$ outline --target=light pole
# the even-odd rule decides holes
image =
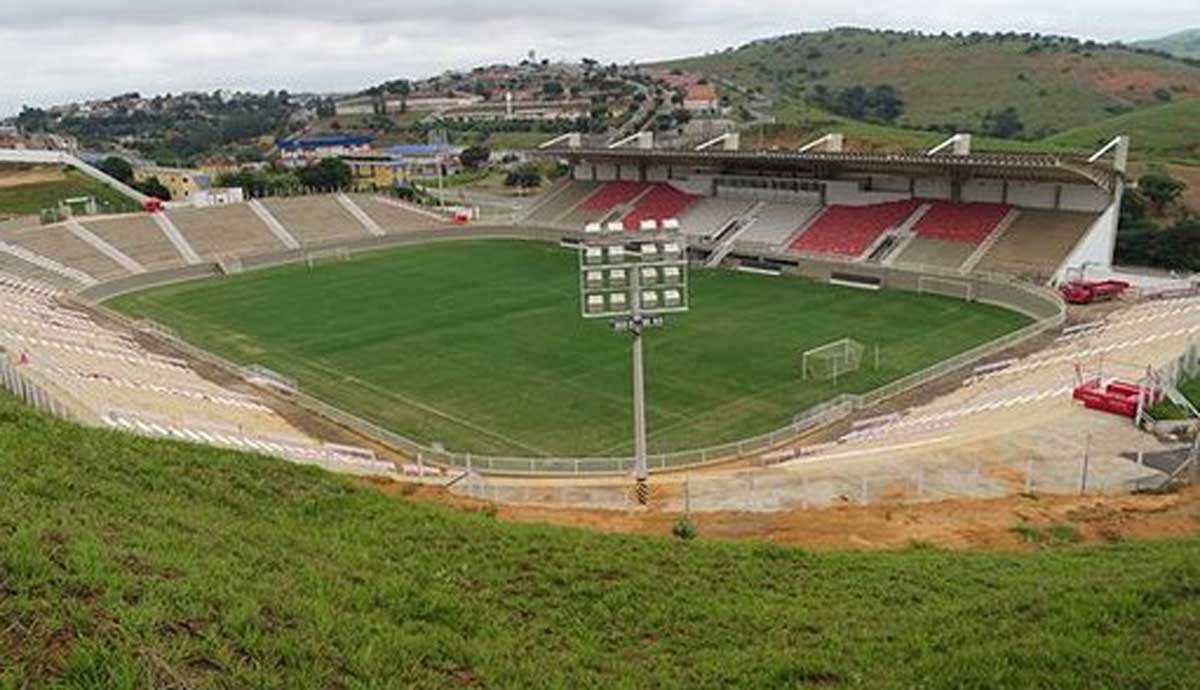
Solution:
[[[678,236],[664,232],[628,233],[623,230],[603,232],[593,225],[580,250],[580,277],[581,315],[586,319],[609,319],[615,332],[628,331],[632,336],[632,362],[635,490],[638,502],[645,505],[648,501],[647,429],[645,407],[645,373],[643,349],[644,329],[662,326],[664,314],[687,312],[689,308],[686,247]]]

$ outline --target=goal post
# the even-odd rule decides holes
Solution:
[[[918,276],[918,294],[933,294],[961,299],[965,301],[973,301],[975,297],[975,286],[973,282],[966,280],[959,280],[934,276]]]
[[[336,247],[333,248],[311,252],[305,254],[305,262],[309,271],[313,270],[321,264],[348,261],[351,255],[350,250],[345,247]]]
[[[802,380],[810,380],[831,381],[836,385],[838,378],[856,371],[861,367],[866,348],[863,344],[851,338],[845,338],[804,351],[801,356],[801,366]]]

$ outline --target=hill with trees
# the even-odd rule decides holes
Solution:
[[[707,77],[753,96],[770,98],[783,122],[802,122],[807,117],[834,115],[902,127],[947,131],[969,131],[1001,138],[1038,139],[1128,112],[1200,96],[1200,65],[1147,50],[1064,37],[1016,32],[937,34],[843,28],[820,32],[795,34],[757,41],[718,53],[671,61],[657,65]]]
[[[1200,59],[1200,27],[1177,32],[1161,38],[1140,41],[1135,44],[1139,47],[1157,50],[1172,54],[1180,57]]]

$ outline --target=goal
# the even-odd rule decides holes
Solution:
[[[309,271],[313,270],[321,264],[348,261],[351,254],[349,249],[344,247],[337,247],[329,249],[307,253],[305,256],[305,262]]]
[[[803,352],[801,358],[802,380],[816,380],[837,382],[839,377],[858,370],[861,366],[865,348],[863,344],[850,338],[843,339]]]
[[[974,298],[974,284],[969,281],[949,279],[932,276],[919,276],[918,281],[918,293],[923,294],[934,294],[962,299],[971,302]]]

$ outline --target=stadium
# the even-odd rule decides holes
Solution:
[[[962,470],[972,404],[955,402],[963,434],[947,433],[947,413],[922,414],[917,404],[944,404],[947,381],[985,381],[962,395],[1001,400],[989,412],[1048,403],[1071,412],[1060,385],[1004,379],[1011,371],[1042,370],[1037,358],[1056,361],[1058,382],[1103,346],[1078,355],[1035,353],[1067,325],[1068,307],[1053,286],[1110,269],[1129,141],[1121,137],[1092,156],[972,154],[968,135],[957,135],[931,151],[882,154],[844,151],[842,136],[828,135],[796,152],[741,152],[735,134],[687,151],[657,148],[645,133],[610,146],[588,147],[574,134],[545,143],[535,155],[563,162],[570,172],[510,223],[461,222],[385,195],[340,193],[268,198],[200,208],[173,208],[0,230],[6,384],[25,398],[72,420],[143,434],[258,452],[343,471],[457,484],[457,490],[495,500],[617,507],[628,505],[627,478],[636,461],[627,343],[581,304],[581,251],[599,238],[625,246],[641,237],[671,236],[686,253],[686,282],[656,296],[683,293],[690,306],[648,332],[646,466],[663,477],[657,495],[662,507],[727,508],[729,495],[764,510],[844,500],[850,489],[865,503],[902,478],[905,499],[1020,492],[1036,480],[1031,465],[1018,472],[1017,453],[991,453],[1020,479],[982,481],[977,460]],[[1115,458],[1090,470],[1119,492],[1167,479],[1167,472]],[[1074,486],[1078,437],[1067,450],[1049,454],[1039,488],[1065,491]],[[705,504],[678,484],[694,470],[712,484]],[[752,474],[766,487],[745,498],[742,477]],[[870,469],[847,469],[846,458],[876,457]],[[1154,342],[1171,350],[1191,329]],[[1034,362],[1013,367],[1014,354],[1034,351]],[[809,480],[786,468],[826,472]],[[1114,327],[1090,332],[1092,339],[1118,332]]]

